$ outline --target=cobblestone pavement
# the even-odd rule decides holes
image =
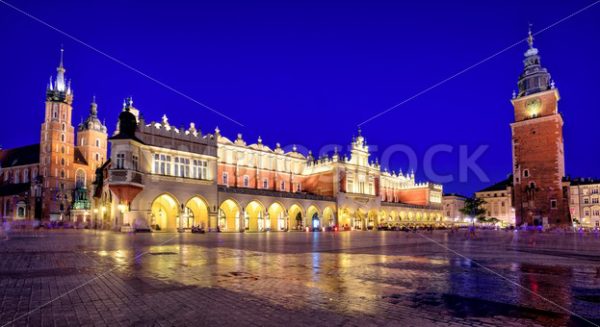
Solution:
[[[444,326],[582,326],[600,324],[600,241],[596,235],[483,232],[475,240],[466,240],[463,234],[438,231],[433,233],[375,232],[233,234],[128,234],[88,231],[45,231],[41,232],[13,232],[10,239],[0,242],[0,325],[35,326],[129,326],[220,325],[355,326],[386,325],[417,326],[439,325]],[[478,263],[506,277],[508,281],[482,267]]]

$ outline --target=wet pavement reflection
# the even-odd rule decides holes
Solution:
[[[444,231],[426,232],[427,238],[415,233],[387,232],[199,234],[176,234],[168,233],[128,234],[88,231],[52,231],[39,233],[14,233],[10,240],[0,244],[0,289],[2,293],[0,326],[94,278],[93,282],[15,322],[19,325],[77,325],[84,324],[107,325],[303,325],[307,324],[328,325],[400,324],[405,325],[503,325],[582,326],[600,324],[600,242],[597,238],[572,234],[538,234],[486,231],[473,240]],[[506,279],[484,269],[483,265]]]

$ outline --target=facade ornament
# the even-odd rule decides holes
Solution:
[[[262,145],[262,140],[261,136],[259,136],[257,141],[259,145]]]
[[[294,144],[292,148],[292,151],[295,152],[297,151],[297,146]]]
[[[216,136],[220,136],[220,130],[218,126],[217,126],[214,131],[214,133]]]
[[[161,124],[166,127],[170,126],[168,121],[168,117],[165,115],[167,114],[163,114],[163,115],[161,119]]]

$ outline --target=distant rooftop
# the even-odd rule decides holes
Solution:
[[[513,182],[513,178],[511,174],[508,178],[493,185],[476,192],[483,192],[498,191],[502,191],[506,190],[508,186],[512,186]]]
[[[571,185],[585,185],[596,184],[600,184],[600,179],[588,177],[589,178],[579,178],[571,179],[570,182]]]
[[[6,149],[0,150],[0,166],[3,168],[13,167],[26,165],[35,164],[39,163],[40,144],[35,144],[33,145],[19,147],[10,149]]]

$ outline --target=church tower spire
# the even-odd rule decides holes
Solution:
[[[64,67],[64,50],[61,46],[60,55],[59,65],[56,69],[57,73],[55,80],[50,76],[50,82],[47,88],[46,92],[48,100],[60,101],[68,103],[72,103],[72,96],[71,81],[66,79],[65,75],[66,71]]]

